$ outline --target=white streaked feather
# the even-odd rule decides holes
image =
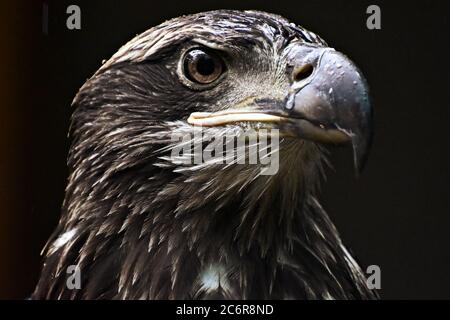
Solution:
[[[75,235],[77,231],[77,228],[74,228],[60,235],[53,243],[49,250],[48,255],[52,254],[69,242]]]

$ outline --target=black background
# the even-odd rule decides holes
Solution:
[[[47,1],[49,11],[48,34],[42,32],[42,1],[2,3],[1,17],[2,61],[2,98],[0,124],[0,298],[22,299],[31,293],[38,278],[41,260],[39,253],[58,220],[67,174],[65,162],[68,145],[66,134],[69,122],[71,100],[85,80],[122,45],[138,33],[175,16],[220,8],[262,10],[279,14],[319,34],[333,47],[351,57],[363,71],[371,88],[375,113],[375,136],[373,148],[365,171],[358,180],[353,177],[350,149],[333,149],[331,159],[335,169],[328,171],[328,181],[323,184],[322,203],[336,224],[346,243],[363,266],[375,264],[381,267],[381,297],[387,299],[450,298],[450,222],[448,193],[449,169],[448,125],[449,115],[449,11],[444,8],[444,1],[428,1],[415,4],[404,1],[275,1],[264,4],[260,1],[143,1]],[[66,7],[77,3],[81,8],[82,30],[71,31],[66,28]],[[374,3],[381,7],[382,30],[366,29],[366,7]]]

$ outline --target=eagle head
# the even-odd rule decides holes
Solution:
[[[376,295],[366,287],[363,273],[344,247],[336,230],[316,199],[320,177],[323,173],[324,147],[328,144],[350,144],[353,148],[355,167],[359,170],[363,167],[371,139],[371,109],[366,81],[356,66],[344,55],[329,47],[319,36],[279,16],[262,12],[220,10],[171,19],[137,36],[121,48],[84,84],[74,99],[70,135],[72,143],[68,160],[70,172],[60,223],[45,249],[45,265],[33,298],[117,298],[121,299],[192,298],[372,298]],[[264,174],[263,165],[223,154],[223,162],[214,157],[197,163],[187,160],[214,138],[214,146],[229,147],[228,138],[245,139],[247,151],[252,145],[261,146],[263,133],[269,141],[279,141],[269,147],[266,157],[278,157],[278,169],[272,174]],[[81,290],[69,290],[66,284],[66,268],[71,265],[77,266],[81,274]],[[174,149],[188,151],[174,155]]]

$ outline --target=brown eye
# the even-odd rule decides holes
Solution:
[[[211,83],[220,77],[224,70],[224,65],[222,60],[215,54],[206,52],[200,49],[193,49],[186,54],[184,60],[184,72],[187,78],[192,81],[198,83],[203,84],[207,84]]]

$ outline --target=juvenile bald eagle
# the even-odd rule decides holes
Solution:
[[[220,10],[176,18],[148,30],[127,43],[84,84],[74,99],[70,135],[72,143],[68,159],[70,173],[60,222],[44,250],[45,258],[41,276],[32,299],[371,299],[377,296],[367,286],[364,274],[345,248],[335,228],[316,198],[325,160],[323,147],[327,143],[348,143],[353,146],[355,165],[360,169],[364,162],[371,138],[371,110],[366,83],[361,73],[347,57],[331,48],[317,35],[276,15],[261,12]],[[263,175],[258,164],[206,162],[189,165],[174,160],[170,151],[179,145],[172,138],[175,133],[184,134],[200,124],[206,134],[217,136],[240,135],[253,128],[259,133],[262,128],[279,130],[279,171],[272,175]],[[80,273],[81,289],[70,289],[67,285],[68,266],[77,266]]]

